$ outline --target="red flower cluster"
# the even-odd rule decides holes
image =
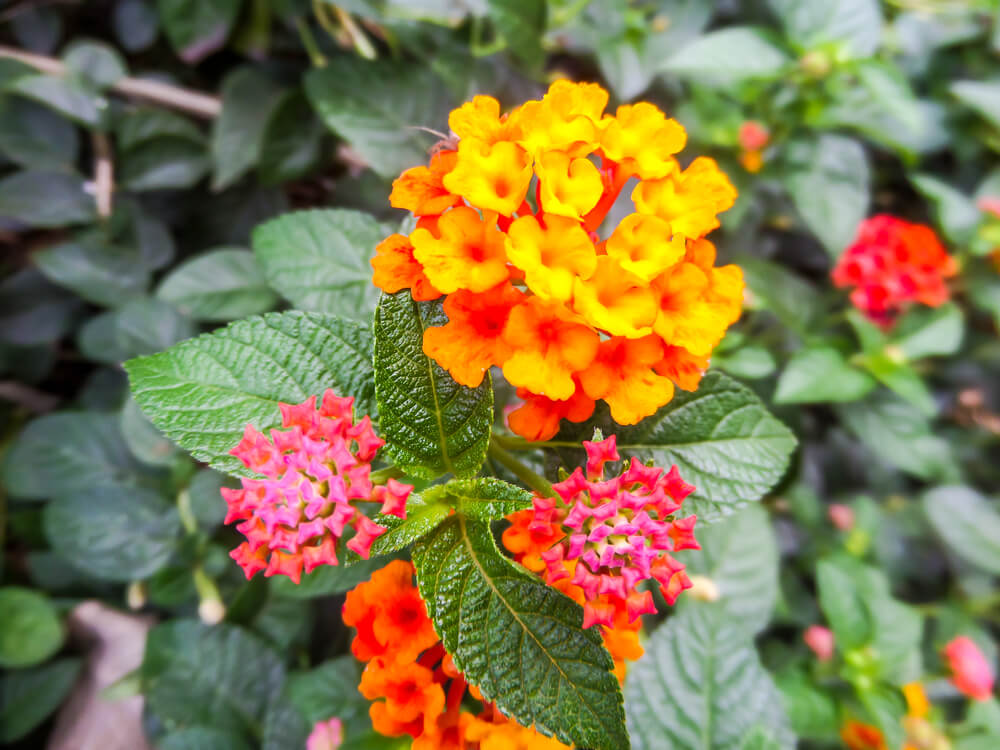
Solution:
[[[851,294],[851,302],[874,322],[887,327],[906,305],[916,302],[933,307],[939,306],[949,299],[949,291],[944,280],[958,273],[957,263],[947,252],[932,229],[926,225],[914,224],[890,215],[880,214],[861,222],[855,242],[842,255],[832,273],[833,282],[839,287],[856,287]]]

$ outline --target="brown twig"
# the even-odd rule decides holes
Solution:
[[[128,77],[123,77],[111,86],[111,91],[120,95],[142,100],[170,108],[180,110],[192,115],[207,119],[213,119],[219,115],[222,107],[220,98],[214,96],[157,81]],[[30,53],[16,48],[0,45],[0,58],[14,59],[33,67],[44,73],[60,76],[67,74],[67,66],[56,58]]]
[[[98,215],[104,220],[112,215],[112,199],[114,188],[112,152],[111,144],[107,136],[99,131],[95,131],[91,134],[94,151],[94,181],[95,197]]]

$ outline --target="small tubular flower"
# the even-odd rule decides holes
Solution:
[[[698,156],[687,169],[658,180],[643,181],[633,190],[632,197],[640,213],[653,214],[669,222],[673,231],[691,239],[698,239],[719,226],[717,214],[731,207],[735,201],[736,191],[712,158]]]
[[[590,398],[578,384],[572,395],[566,400],[555,400],[533,393],[525,388],[518,388],[516,395],[524,401],[522,405],[512,411],[508,417],[508,424],[515,433],[531,441],[549,440],[557,434],[561,420],[565,419],[571,422],[578,423],[586,421],[593,414],[595,407],[595,400]]]
[[[400,234],[392,234],[376,246],[376,254],[370,262],[374,270],[373,284],[387,293],[395,293],[405,289],[410,289],[413,299],[418,301],[436,299],[442,295],[430,282],[425,275],[422,265],[414,258],[412,245],[409,238]]]
[[[602,124],[602,114],[608,100],[608,93],[597,84],[578,84],[563,79],[553,83],[541,101],[528,101],[515,113],[514,118],[522,130],[519,142],[534,156],[546,151],[561,150],[572,156],[583,156],[592,152],[598,144]]]
[[[966,636],[958,636],[950,641],[942,650],[952,675],[952,682],[959,691],[969,697],[980,701],[989,700],[992,695],[994,687],[994,672],[982,652],[973,640]]]
[[[679,388],[689,391],[695,391],[709,364],[707,357],[699,357],[692,354],[682,347],[674,346],[665,346],[662,360],[652,366],[657,373],[668,378]]]
[[[504,375],[510,383],[555,400],[569,399],[576,389],[572,376],[588,367],[597,353],[599,337],[562,306],[531,297],[511,311],[503,337],[513,352],[503,366]]]
[[[596,358],[589,368],[580,374],[580,381],[587,396],[593,399],[603,399],[609,404],[612,417],[618,424],[631,425],[653,414],[673,397],[673,385],[669,379],[656,373],[652,367],[663,359],[663,345],[657,336],[647,336],[640,339],[628,339],[621,337],[614,337],[601,342]]]
[[[481,383],[486,372],[493,365],[504,365],[513,350],[502,336],[512,309],[524,299],[524,295],[507,281],[484,293],[476,294],[463,290],[448,296],[443,307],[450,320],[446,325],[425,329],[423,340],[423,351],[449,372],[457,382],[468,387],[476,387]]]
[[[347,527],[352,527],[355,533],[346,546],[367,559],[372,541],[386,531],[355,508],[355,501],[375,501],[379,495],[370,479],[370,464],[383,442],[374,432],[368,415],[355,424],[352,415],[353,398],[342,398],[327,390],[317,411],[315,395],[299,405],[280,404],[284,430],[272,430],[269,438],[248,424],[241,442],[231,452],[249,469],[266,477],[260,480],[243,478],[241,489],[221,489],[228,506],[225,523],[239,522],[236,528],[248,538],[230,554],[249,578],[262,569],[267,577],[282,573],[298,583],[303,569],[308,573],[321,564],[337,565],[336,547]],[[405,498],[401,509],[397,498],[384,496],[383,509],[405,517],[405,499],[412,487],[398,484]]]
[[[495,222],[482,217],[471,208],[460,206],[442,215],[437,223],[437,234],[427,228],[419,227],[409,236],[414,248],[413,257],[422,264],[425,273],[432,284],[443,292],[450,293],[463,289],[481,294],[509,278],[504,247],[504,236],[497,228]]]
[[[515,141],[520,137],[521,129],[516,121],[501,114],[499,102],[491,96],[478,95],[451,112],[448,121],[450,129],[461,139],[474,139],[490,145],[499,141]]]
[[[539,179],[539,192],[541,207],[546,215],[553,214],[578,220],[594,208],[604,191],[604,186],[598,169],[589,159],[581,157],[573,158],[561,151],[549,151],[540,155],[535,164],[535,171]]]
[[[852,303],[870,319],[887,328],[905,307],[915,303],[938,307],[951,297],[945,280],[958,273],[958,264],[946,251],[931,228],[924,225],[913,224],[889,215],[879,214],[861,222],[855,241],[841,256],[832,273],[832,279],[837,287],[854,287],[850,297]]]
[[[652,104],[641,102],[636,104],[619,106],[614,117],[607,122],[601,137],[601,148],[608,157],[622,166],[628,173],[638,175],[642,180],[663,178],[678,169],[674,155],[682,150],[686,143],[686,133],[681,125],[674,120],[666,118],[664,114]]]
[[[814,653],[819,661],[823,662],[830,661],[833,657],[835,645],[834,636],[833,632],[828,628],[818,625],[811,625],[803,632],[803,639],[806,644]]]
[[[316,723],[306,740],[306,750],[337,750],[343,742],[343,722],[338,718],[334,717],[327,720]]]
[[[607,241],[605,247],[607,255],[617,261],[622,268],[647,283],[682,259],[687,251],[683,238],[678,235],[673,235],[669,224],[658,217],[640,214],[631,214],[621,222]]]
[[[494,211],[504,216],[509,216],[519,209],[526,196],[532,176],[531,159],[522,147],[509,141],[499,141],[491,144],[475,139],[464,139],[459,143],[458,158],[455,166],[443,179],[444,188],[465,198],[468,202],[485,210]]]
[[[462,202],[461,196],[452,193],[443,185],[443,179],[454,167],[457,161],[456,151],[442,150],[432,156],[429,167],[419,166],[406,170],[393,183],[389,201],[393,207],[410,211],[417,216],[437,215]]]
[[[636,338],[644,336],[653,330],[652,325],[657,317],[656,299],[653,292],[639,278],[624,270],[614,258],[605,255],[598,257],[596,269],[590,279],[575,278],[574,283],[574,309],[591,325],[612,335]]]
[[[525,272],[525,282],[530,290],[539,297],[547,300],[552,299],[564,302],[572,297],[574,279],[586,279],[592,276],[597,266],[597,257],[592,241],[577,221],[559,216],[547,216],[543,226],[535,216],[524,216],[515,220],[508,229],[506,249],[508,258],[512,264]]]
[[[466,732],[466,739],[478,743],[479,750],[569,750],[569,746],[565,745],[557,740],[540,734],[533,728],[526,728],[509,719],[501,717],[494,721],[476,718],[471,721]]]

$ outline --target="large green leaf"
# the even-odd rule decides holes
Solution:
[[[989,81],[977,81],[971,80],[955,81],[950,84],[949,90],[958,100],[978,113],[996,127],[1000,127],[1000,81],[994,79]]]
[[[97,485],[51,501],[44,509],[44,526],[46,535],[52,548],[81,571],[96,578],[112,581],[125,582],[147,578],[164,566],[178,546],[181,524],[175,507],[150,490],[110,485]]]
[[[920,174],[910,177],[914,187],[932,204],[938,224],[947,238],[953,242],[961,245],[968,243],[974,234],[982,219],[982,213],[972,198],[946,183],[928,174]]]
[[[745,735],[757,725],[766,728],[781,748],[794,748],[795,742],[778,691],[770,676],[761,665],[751,635],[721,606],[687,607],[657,629],[646,643],[646,652],[628,674],[625,690],[628,723],[634,750],[726,750],[739,746]]]
[[[265,128],[280,99],[280,90],[271,78],[252,67],[242,67],[229,74],[222,83],[222,111],[213,123],[211,150],[214,165],[212,185],[213,189],[220,190],[231,185],[257,164],[264,140]]]
[[[6,91],[25,97],[43,105],[85,127],[93,128],[98,126],[107,107],[106,101],[90,88],[75,78],[38,74],[32,74],[16,78],[3,87]]]
[[[398,465],[413,475],[429,479],[448,473],[461,477],[471,477],[479,471],[487,453],[493,418],[493,393],[491,379],[488,374],[478,388],[468,388],[455,382],[446,371],[422,352],[423,330],[448,322],[439,302],[415,302],[406,290],[393,295],[383,294],[375,318],[375,384],[383,436],[387,442],[387,449]]]
[[[594,629],[582,630],[582,608],[503,556],[498,550],[488,525],[457,514],[441,524],[433,534],[414,545],[413,555],[420,591],[442,641],[470,682],[478,686],[484,696],[522,724],[534,727],[563,741],[596,750],[627,750],[629,744],[617,681],[611,672],[612,662]]]
[[[892,344],[899,348],[908,361],[930,356],[942,356],[956,353],[961,345],[964,332],[964,317],[961,309],[953,303],[948,303],[937,308],[916,307],[907,312],[893,327],[892,336]]]
[[[775,403],[802,403],[847,402],[861,398],[877,386],[875,380],[861,370],[849,364],[842,354],[832,347],[816,347],[797,351],[789,361],[778,382],[774,397]]]
[[[712,580],[718,588],[720,605],[740,624],[752,632],[757,632],[768,624],[778,598],[778,545],[767,514],[764,510],[756,506],[750,506],[718,522],[695,531],[702,550],[685,550],[677,553],[678,559],[685,563],[689,574],[706,576]],[[688,597],[683,597],[684,605],[703,606]]]
[[[5,669],[27,667],[43,662],[55,653],[64,641],[64,630],[54,605],[43,593],[25,588],[12,586],[0,588],[0,612],[4,613],[0,620],[0,667]]]
[[[9,159],[25,167],[41,170],[68,171],[76,160],[79,147],[79,140],[76,129],[71,123],[37,103],[16,97],[2,97],[0,101],[0,152]]]
[[[12,670],[0,677],[0,743],[11,743],[27,734],[58,708],[75,682],[81,668],[81,659],[61,659],[32,669]]]
[[[9,175],[0,180],[0,217],[15,220],[30,226],[49,228],[92,222],[96,217],[96,206],[93,196],[86,192],[84,179],[76,174],[61,172],[35,171],[23,171]]]
[[[368,331],[356,323],[331,316],[296,312],[274,313],[237,322],[215,332],[185,341],[163,352],[127,361],[126,366],[136,400],[158,428],[197,459],[229,473],[244,473],[243,465],[228,453],[240,440],[246,424],[251,423],[261,431],[281,425],[278,402],[299,403],[332,387],[341,395],[355,396],[355,415],[375,414],[370,359],[371,337]]]
[[[838,43],[846,46],[852,57],[868,57],[873,55],[880,45],[883,21],[880,6],[877,0],[769,0],[770,5],[779,17],[785,29],[788,40],[799,49],[808,50],[824,43]]]
[[[667,468],[676,463],[683,478],[697,487],[695,493],[685,501],[684,512],[697,514],[701,521],[716,520],[761,497],[779,481],[787,467],[797,441],[789,429],[772,415],[753,392],[725,375],[710,371],[694,393],[679,391],[671,402],[635,427],[621,429],[618,433],[619,452],[655,459],[656,464]]]
[[[269,288],[251,252],[237,248],[218,248],[195,257],[175,268],[159,285],[156,296],[177,306],[179,310],[199,320],[210,321],[227,321],[268,311],[277,304],[277,297]]]
[[[238,730],[259,736],[265,708],[272,697],[280,690],[284,677],[284,667],[278,655],[261,639],[238,627],[222,624],[210,627],[193,620],[175,619],[157,626],[149,633],[141,672],[147,708],[161,719],[178,727],[203,725],[225,730]]]
[[[922,500],[923,509],[932,526],[951,552],[964,561],[995,575],[1000,575],[1000,512],[995,501],[990,501],[971,488],[963,486],[946,486],[933,489],[924,494]]]
[[[86,300],[107,307],[117,307],[143,294],[149,282],[149,271],[143,264],[138,250],[130,248],[109,246],[99,232],[86,232],[78,235],[73,239],[38,252],[33,257],[39,269],[51,281],[72,290]]]
[[[372,270],[370,263],[376,245],[390,233],[368,213],[345,209],[326,209],[303,211],[283,215],[256,228],[253,234],[253,247],[268,282],[299,309],[333,313],[346,317],[370,320],[380,292],[371,282]]]
[[[758,28],[734,26],[708,33],[683,46],[666,60],[662,67],[664,71],[700,82],[721,86],[731,86],[747,79],[776,77],[789,62],[790,58],[784,51],[767,39]]]
[[[328,127],[346,140],[359,155],[382,177],[393,178],[406,168],[427,163],[429,147],[435,138],[419,128],[444,129],[449,103],[447,89],[428,68],[401,61],[386,60],[368,61],[345,55],[336,57],[324,68],[311,70],[305,77],[306,93],[321,118]]]
[[[873,624],[856,585],[848,572],[834,562],[822,560],[817,564],[817,583],[819,603],[841,649],[845,650],[859,647],[869,641],[872,635]]]

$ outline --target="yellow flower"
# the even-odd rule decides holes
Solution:
[[[520,134],[520,129],[517,124],[505,116],[501,116],[499,102],[493,97],[479,95],[451,112],[448,120],[450,129],[461,139],[474,139],[491,145],[499,141],[516,141]]]
[[[590,280],[574,279],[574,309],[591,325],[612,335],[638,338],[650,333],[657,313],[655,296],[641,279],[624,270],[615,259],[605,255],[597,258],[597,267]]]
[[[632,197],[640,213],[656,215],[669,222],[673,231],[693,239],[701,237],[720,225],[716,214],[731,207],[735,201],[736,191],[726,176],[719,169],[715,160],[707,157],[699,157],[683,172],[672,174],[662,179],[642,181],[633,191]]]
[[[529,289],[543,299],[569,300],[572,295],[574,278],[589,278],[596,268],[597,258],[594,247],[589,237],[577,221],[559,216],[546,216],[544,227],[533,215],[516,219],[508,228],[506,249],[508,258],[511,263],[525,272],[525,281]]]
[[[512,117],[521,129],[522,134],[519,142],[534,155],[551,150],[562,150],[575,157],[584,156],[595,150],[599,143],[603,114],[608,98],[607,92],[598,85],[590,83],[575,83],[565,80],[554,82],[542,100],[526,102]]]
[[[444,293],[449,294],[461,289],[484,293],[509,277],[504,248],[504,235],[496,227],[495,214],[492,221],[482,218],[477,211],[462,205],[443,214],[437,222],[437,233],[420,226],[410,235],[414,257],[423,267],[424,273],[434,287]]]
[[[677,170],[677,163],[673,156],[684,148],[686,141],[686,133],[681,125],[673,119],[669,119],[653,104],[641,102],[633,105],[621,105],[616,111],[616,116],[607,123],[601,138],[601,148],[609,158],[619,163],[631,174],[636,174],[642,179],[660,179]]]
[[[595,165],[587,158],[572,158],[562,151],[549,151],[540,155],[535,164],[535,171],[539,180],[540,188],[541,208],[546,215],[553,214],[579,219],[596,205],[605,189],[599,172]]]
[[[485,141],[470,138],[462,140],[459,144],[456,165],[443,179],[444,186],[448,191],[460,195],[473,205],[484,210],[494,211],[508,217],[519,209],[524,200],[532,178],[531,159],[525,150],[515,143],[502,140],[491,144]]]
[[[683,258],[686,250],[684,238],[678,235],[671,237],[671,226],[665,221],[655,216],[639,214],[631,214],[621,221],[606,243],[606,254],[614,259],[625,269],[644,281],[648,282]]]

